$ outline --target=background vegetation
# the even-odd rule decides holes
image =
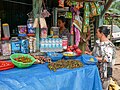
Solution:
[[[112,20],[113,22],[113,24],[118,25],[120,28],[120,4],[120,0],[115,0],[112,4],[108,11],[105,13],[109,13],[111,15],[109,16],[108,14],[104,19],[104,24],[112,25],[111,24]],[[117,16],[115,15],[119,16],[119,17],[114,17],[114,18],[111,16]]]

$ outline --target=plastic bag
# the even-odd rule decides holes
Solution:
[[[98,61],[95,57],[90,55],[85,54],[84,53],[81,57],[82,62],[85,64],[96,64]]]
[[[47,26],[45,18],[41,18],[40,16],[39,20],[40,18],[40,27],[43,28],[47,28]]]

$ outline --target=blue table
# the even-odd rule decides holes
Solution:
[[[16,68],[0,72],[0,90],[102,90],[101,80],[100,79],[98,69],[96,65],[84,65],[84,67],[80,68],[73,69],[71,70],[65,69],[61,69],[57,70],[57,72],[50,71],[47,66],[47,64],[42,64],[44,65],[36,64],[38,65],[34,65],[28,68],[22,69]]]

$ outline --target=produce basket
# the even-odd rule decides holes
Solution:
[[[69,57],[77,56],[76,55],[76,53],[74,52],[64,52],[63,55]]]
[[[12,62],[6,61],[0,61],[0,71],[4,70],[8,70],[9,69],[14,68],[14,64]]]
[[[63,53],[64,59],[75,59],[77,56],[78,55],[74,52],[65,52]]]
[[[50,53],[47,53],[47,57],[48,56],[53,60],[51,61],[56,61],[62,59],[63,55],[64,54],[52,52],[48,52]]]
[[[16,53],[14,55],[13,53],[10,57],[11,60],[13,64],[19,68],[25,68],[30,66],[37,60],[35,58],[28,54]],[[26,57],[30,59],[31,61],[32,62],[28,62],[26,63],[20,62],[16,60],[15,59],[15,58],[19,58],[20,57]]]

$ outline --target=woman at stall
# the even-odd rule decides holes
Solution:
[[[98,62],[98,66],[100,73],[101,78],[103,85],[103,90],[108,90],[109,82],[110,82],[110,78],[112,75],[112,66],[114,65],[115,59],[115,50],[116,52],[114,44],[110,41],[109,40],[107,37],[109,35],[110,31],[106,26],[102,26],[98,28],[96,32],[97,38],[100,39],[96,41],[96,46],[95,44],[94,48],[92,52],[87,52],[87,51],[84,53],[89,54],[90,54],[96,57],[99,63]]]
[[[69,31],[66,27],[66,18],[64,16],[60,16],[59,18],[58,16],[58,27],[60,27],[59,36],[61,39],[64,35],[65,36],[68,38],[68,42],[70,45],[70,35]]]

